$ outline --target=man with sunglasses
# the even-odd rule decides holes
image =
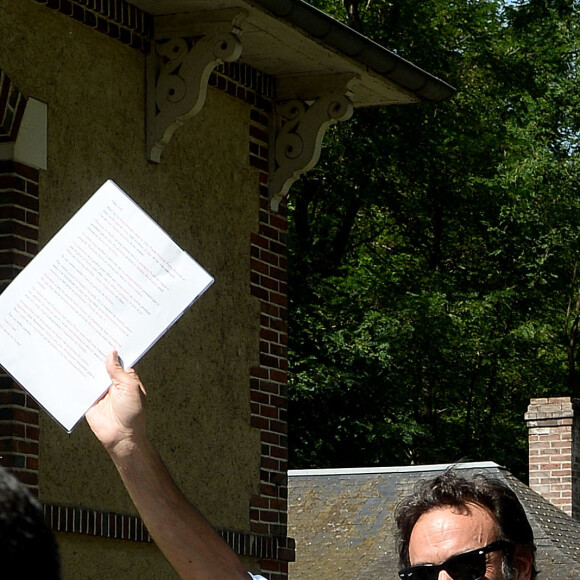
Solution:
[[[398,573],[401,580],[532,580],[536,577],[533,532],[522,507],[514,492],[500,480],[479,476],[469,479],[462,477],[455,470],[451,469],[431,480],[422,482],[412,494],[398,506],[396,514],[398,537],[399,560],[403,569]]]

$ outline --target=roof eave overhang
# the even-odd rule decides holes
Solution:
[[[297,94],[301,85],[298,79],[308,79],[307,85],[317,77],[327,78],[332,75],[351,75],[353,79],[349,86],[353,107],[444,101],[454,93],[453,87],[302,0],[163,0],[129,0],[153,16],[155,34],[159,37],[166,36],[170,30],[173,36],[185,36],[205,22],[215,23],[221,16],[236,13],[242,49],[239,60],[274,78],[281,87],[281,98],[287,98],[291,80],[296,80]]]
[[[450,98],[455,89],[450,85],[406,60],[302,0],[252,0],[252,4],[258,5],[276,18],[281,19],[295,27],[297,34],[305,34],[314,41],[326,46],[347,61],[357,63],[363,73],[383,78],[385,82],[393,83],[416,97],[418,101],[437,102]],[[371,106],[381,104],[379,95],[378,102],[364,103]]]
[[[319,158],[324,133],[330,124],[349,119],[354,108],[441,101],[451,96],[454,90],[451,86],[301,0],[135,0],[131,0],[136,6],[150,14],[153,20],[153,50],[148,59],[147,135],[148,159],[159,163],[162,151],[177,127],[200,111],[205,101],[210,73],[221,63],[238,61],[273,79],[273,121],[270,126],[269,192],[275,209],[296,179],[315,166]]]

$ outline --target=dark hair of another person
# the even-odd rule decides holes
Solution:
[[[450,468],[442,474],[430,480],[421,481],[413,493],[398,505],[395,515],[398,533],[398,551],[401,568],[410,566],[409,545],[412,530],[421,515],[437,508],[448,507],[464,509],[474,504],[489,511],[497,524],[499,535],[498,540],[507,540],[512,546],[523,548],[531,553],[533,560],[531,580],[536,577],[535,558],[535,546],[532,530],[523,508],[515,493],[500,480],[482,475],[477,475],[469,479],[457,474],[456,470]],[[507,552],[505,566],[509,574],[513,567],[512,553]]]
[[[16,478],[0,467],[0,578],[10,580],[58,580],[60,576],[60,565],[56,541],[45,520],[41,505]]]

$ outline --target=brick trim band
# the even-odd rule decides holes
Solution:
[[[139,517],[98,511],[94,510],[50,504],[44,504],[44,510],[45,518],[52,531],[81,534],[90,536],[141,542],[151,542],[151,538],[142,521]]]
[[[88,26],[144,53],[149,52],[151,44],[153,21],[151,16],[125,0],[36,0],[41,4],[45,5]]]
[[[147,543],[152,543],[152,539],[143,522],[138,516],[128,515],[76,507],[64,506],[53,504],[43,504],[45,518],[52,531],[85,535],[95,537]],[[256,558],[277,559],[283,559],[285,546],[280,545],[280,538],[259,536],[252,534],[226,530],[217,531],[227,544],[240,556]]]
[[[145,54],[150,53],[153,40],[153,17],[125,0],[35,0],[38,2],[78,21]],[[261,96],[272,100],[275,91],[273,79],[250,66],[239,62],[219,64],[210,81],[210,85],[215,86],[228,93],[264,109],[264,102],[258,102]],[[254,91],[256,95],[245,91],[244,88]],[[227,83],[234,80],[235,84]]]
[[[246,64],[236,61],[223,63],[217,66],[211,74],[208,84],[244,101],[262,111],[267,112],[272,110],[271,102],[275,97],[275,83],[273,78]]]

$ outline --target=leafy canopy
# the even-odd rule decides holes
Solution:
[[[580,17],[578,2],[547,0],[507,2],[485,0],[325,1],[312,2],[457,88],[456,94],[444,103],[357,110],[352,120],[328,130],[320,164],[290,191],[290,317],[290,441],[292,467],[326,467],[451,462],[464,458],[496,460],[524,478],[527,471],[525,413],[530,397],[580,394],[576,359],[580,287],[576,272],[580,249],[580,217],[578,132],[580,123],[577,52]]]

